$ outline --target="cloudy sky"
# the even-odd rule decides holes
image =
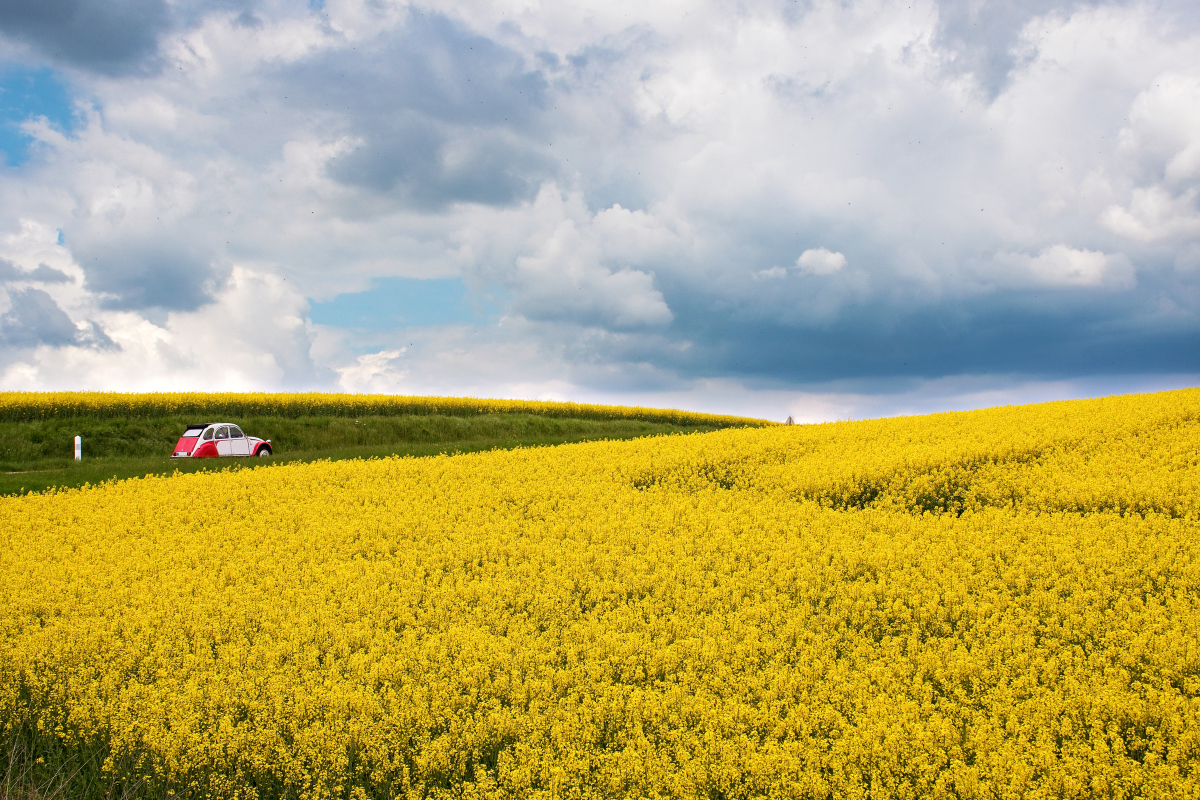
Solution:
[[[871,416],[1200,385],[1200,9],[1193,1],[1121,2],[770,0],[760,2],[461,0],[428,4],[371,0],[5,0],[0,14],[0,389],[304,389],[481,395],[664,405],[805,420]]]

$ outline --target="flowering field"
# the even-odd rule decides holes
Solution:
[[[678,410],[559,402],[471,398],[331,393],[210,393],[188,392],[154,393],[80,392],[0,392],[0,422],[20,422],[69,417],[140,419],[194,415],[200,417],[237,417],[252,416],[292,418],[313,416],[336,417],[425,415],[464,416],[495,414],[527,414],[588,419],[629,419],[677,424],[770,425],[767,421]]]
[[[1200,798],[1200,390],[876,421],[766,428],[432,458],[328,462],[130,481],[50,494],[0,499],[0,721],[5,749],[35,762],[38,781],[70,775],[69,794],[262,798],[614,797],[981,798]]]

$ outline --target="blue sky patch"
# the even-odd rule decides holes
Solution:
[[[466,289],[461,279],[418,279],[394,277],[375,279],[371,291],[341,294],[326,302],[312,302],[310,317],[314,323],[341,327],[372,330],[387,330],[412,326],[447,324],[471,321],[477,317],[467,297]]]
[[[32,68],[14,65],[0,66],[0,150],[7,165],[18,166],[27,160],[32,139],[21,130],[21,123],[40,116],[46,117],[52,125],[62,130],[70,130],[73,118],[71,100],[65,87],[53,70],[45,67]]]

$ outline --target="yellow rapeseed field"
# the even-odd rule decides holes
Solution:
[[[210,393],[188,392],[138,393],[100,392],[0,392],[0,422],[19,422],[75,416],[109,418],[149,418],[192,414],[205,417],[274,416],[292,418],[306,416],[385,416],[438,414],[456,416],[513,413],[596,419],[631,419],[687,425],[762,426],[776,424],[763,420],[676,410],[561,402],[471,398],[310,392],[304,393]]]
[[[711,798],[1200,798],[1200,390],[875,421],[755,429],[432,458],[329,462],[136,480],[62,492],[0,499],[0,716],[5,748],[42,759],[41,774],[77,774],[74,792],[227,798],[656,797]]]

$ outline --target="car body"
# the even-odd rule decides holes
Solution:
[[[237,424],[226,422],[188,425],[183,435],[175,446],[172,458],[185,458],[236,456],[270,456],[273,452],[271,441],[245,435]]]

